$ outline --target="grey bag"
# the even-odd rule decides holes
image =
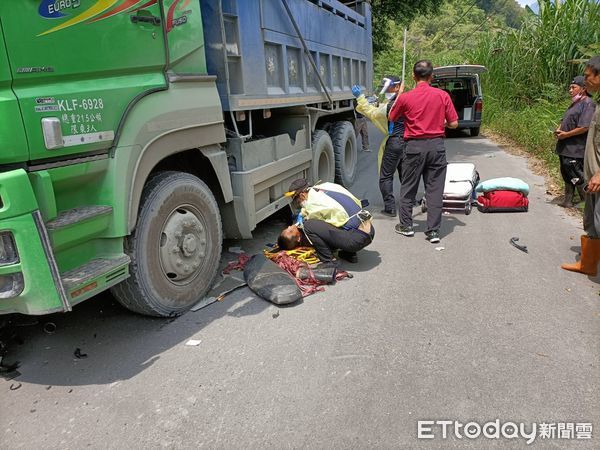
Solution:
[[[261,254],[257,254],[248,263],[244,271],[244,276],[249,288],[257,295],[277,305],[282,305],[292,303],[302,298],[302,293],[293,278],[276,264]]]

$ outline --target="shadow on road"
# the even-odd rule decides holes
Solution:
[[[442,225],[440,231],[440,238],[444,238],[453,233],[456,227],[463,227],[467,225],[464,222],[455,216],[453,215],[444,215],[442,221]],[[414,221],[415,231],[424,233],[427,230],[426,213],[419,212],[415,217]],[[416,219],[416,217],[423,217],[423,219]]]
[[[349,263],[342,260],[342,269],[347,271],[351,273],[354,272],[366,272],[371,270],[377,266],[381,263],[381,257],[378,251],[369,250],[367,246],[367,248],[362,250],[357,253],[358,257],[358,263]]]
[[[270,303],[249,295],[249,290],[245,289],[236,294],[197,312],[189,312],[181,317],[173,319],[149,318],[133,314],[122,307],[107,292],[74,308],[73,312],[39,317],[36,325],[17,327],[17,332],[24,344],[11,347],[6,360],[21,362],[19,381],[41,385],[56,386],[103,385],[131,378],[153,365],[167,349],[181,345],[208,325],[225,316],[241,317],[258,314],[270,307]],[[50,335],[43,332],[46,323],[53,323],[57,330]],[[79,348],[86,357],[78,360],[73,353]]]

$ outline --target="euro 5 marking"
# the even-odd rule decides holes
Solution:
[[[64,11],[71,9],[75,9],[81,7],[81,0],[42,0],[39,7],[38,11],[41,16],[46,18],[53,19],[60,18],[65,16]]]

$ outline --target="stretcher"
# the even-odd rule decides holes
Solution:
[[[476,200],[475,188],[479,182],[479,175],[473,163],[448,163],[443,194],[443,209],[447,211],[463,211],[467,215],[471,214],[473,204]],[[425,195],[421,201],[421,208],[422,212],[427,212],[427,207]]]

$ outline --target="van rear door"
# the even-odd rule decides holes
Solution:
[[[469,92],[468,99],[463,99],[457,107],[461,120],[459,120],[459,128],[469,128],[473,129],[479,127],[482,119],[483,99],[480,76],[483,73],[487,72],[487,67],[480,65],[453,65],[434,68],[434,83],[439,83],[443,80],[465,80],[470,85],[465,87]]]
[[[434,77],[455,77],[457,78],[466,76],[479,75],[488,71],[485,66],[477,65],[454,65],[452,66],[435,67],[434,72]]]

